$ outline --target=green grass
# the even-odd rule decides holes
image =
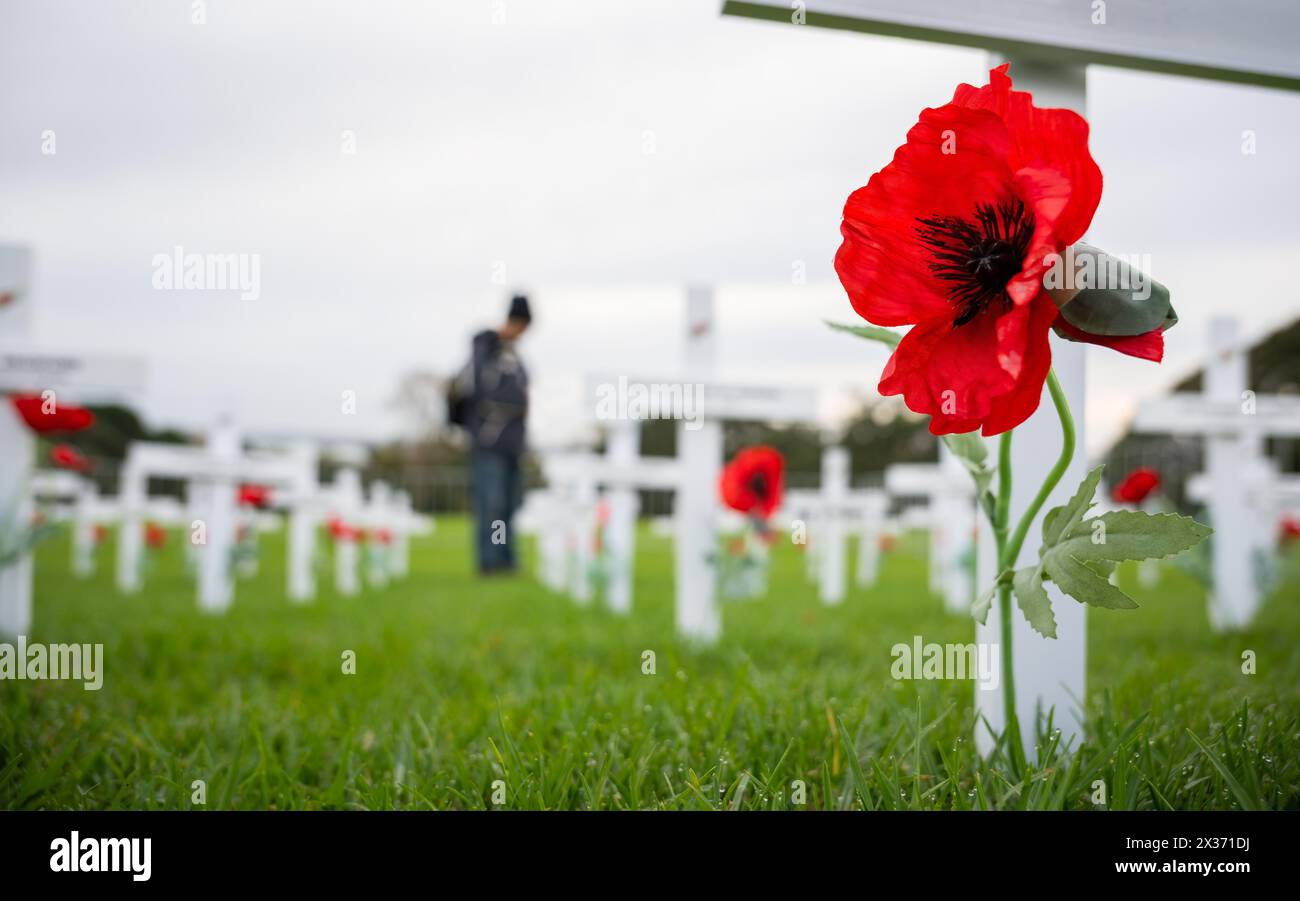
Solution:
[[[99,693],[69,682],[0,682],[0,808],[191,808],[191,784],[205,780],[208,808],[491,808],[494,780],[504,781],[507,808],[789,809],[793,781],[806,784],[806,809],[1092,808],[1093,782],[1104,780],[1110,808],[1295,808],[1300,806],[1300,589],[1294,582],[1274,592],[1256,627],[1240,635],[1215,636],[1209,631],[1201,588],[1170,568],[1153,592],[1127,585],[1143,606],[1136,611],[1089,610],[1088,741],[1072,755],[1055,753],[1048,735],[1031,770],[1017,778],[1000,759],[982,761],[974,751],[971,682],[894,682],[889,648],[898,641],[972,641],[971,620],[949,615],[925,589],[924,544],[912,536],[886,557],[879,585],[836,608],[821,607],[793,547],[777,547],[768,598],[727,604],[723,640],[714,648],[690,647],[672,634],[670,544],[642,533],[635,613],[625,618],[548,593],[527,577],[482,582],[470,575],[465,523],[443,519],[435,535],[414,545],[410,580],[354,599],[338,598],[324,572],[317,602],[295,607],[284,601],[281,545],[270,535],[259,575],[239,584],[236,605],[223,617],[200,614],[175,540],[162,552],[143,594],[125,599],[112,590],[111,548],[101,549],[99,575],[81,583],[68,572],[66,538],[58,537],[38,550],[34,641],[104,643],[106,676]],[[1241,654],[1248,648],[1257,654],[1258,674],[1242,675]],[[357,674],[342,674],[343,651],[356,651]],[[644,650],[656,652],[657,674],[642,674]]]

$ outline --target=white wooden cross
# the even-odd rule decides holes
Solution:
[[[34,346],[33,305],[30,296],[32,257],[27,247],[0,244],[0,531],[13,541],[29,526],[34,506],[27,487],[34,467],[36,440],[6,397],[10,393],[38,393],[54,404],[117,401],[137,395],[145,386],[145,367],[141,360],[121,355],[95,355],[38,349]],[[23,552],[7,565],[0,564],[0,635],[26,635],[31,626],[33,565],[30,553]]]
[[[1248,483],[1262,457],[1265,437],[1300,437],[1300,397],[1256,395],[1248,388],[1248,350],[1239,339],[1236,320],[1222,317],[1209,323],[1210,354],[1204,372],[1204,390],[1201,394],[1179,393],[1142,404],[1134,423],[1134,431],[1205,436],[1206,498],[1210,526],[1215,530],[1210,539],[1212,582],[1209,617],[1216,629],[1239,629],[1250,625],[1262,600],[1253,562],[1259,534]]]
[[[408,534],[419,525],[410,508],[410,501],[407,495],[404,507],[399,495],[386,481],[376,479],[369,485],[369,495],[361,517],[367,533],[367,580],[374,588],[386,587],[392,579],[403,577],[409,567]]]
[[[551,591],[559,593],[566,591],[568,566],[566,551],[566,530],[570,521],[570,515],[562,493],[557,486],[553,485],[545,489],[536,489],[526,492],[522,506],[516,515],[515,526],[523,534],[534,534],[537,538],[537,574],[539,581]]]
[[[245,454],[242,450],[240,432],[226,420],[210,431],[204,448],[143,442],[131,444],[122,472],[119,497],[122,511],[118,540],[117,586],[124,593],[134,593],[141,588],[140,562],[148,483],[151,477],[185,480],[203,518],[191,523],[190,541],[199,546],[198,598],[201,610],[223,612],[234,599],[229,569],[235,545],[237,485],[243,481],[286,488],[292,496],[309,496],[316,477],[313,457],[309,454]],[[290,539],[286,592],[297,601],[306,599],[299,593],[310,588],[311,546]]]
[[[847,593],[847,562],[846,539],[855,532],[858,537],[856,584],[860,587],[872,587],[877,579],[880,542],[888,500],[884,492],[875,489],[855,490],[850,488],[851,459],[846,448],[830,447],[823,450],[821,462],[821,486],[816,492],[796,489],[787,492],[784,512],[788,514],[793,537],[796,524],[801,522],[806,532],[809,575],[818,582],[820,600],[829,606],[842,603]]]
[[[335,473],[334,480],[328,491],[327,509],[329,517],[339,519],[352,530],[357,529],[364,517],[364,503],[360,470],[350,462]],[[359,594],[361,587],[358,567],[360,550],[359,542],[355,536],[348,535],[334,541],[334,565],[336,590],[341,596],[350,597]]]
[[[770,386],[721,384],[715,380],[716,342],[713,289],[708,286],[691,286],[687,289],[685,366],[681,378],[622,379],[640,385],[672,384],[681,390],[665,393],[673,418],[677,419],[677,480],[674,485],[675,559],[675,622],[679,634],[702,643],[717,641],[721,628],[714,563],[719,506],[718,488],[723,462],[723,421],[746,420],[814,422],[818,397],[813,389]],[[701,402],[697,410],[689,401],[698,389]]]
[[[885,486],[892,495],[926,498],[926,527],[929,535],[928,566],[930,591],[943,598],[946,610],[955,613],[969,613],[975,594],[973,576],[970,565],[977,522],[973,482],[965,467],[941,442],[939,464],[893,464],[885,470]]]
[[[635,445],[640,426],[631,420],[614,423],[604,456],[587,453],[550,453],[542,456],[543,471],[555,492],[548,497],[557,521],[547,527],[567,529],[567,537],[560,543],[549,543],[543,530],[541,541],[543,555],[554,554],[561,548],[568,548],[570,564],[566,568],[568,590],[579,603],[587,603],[593,595],[590,579],[596,524],[596,507],[600,499],[598,489],[604,487],[607,517],[604,532],[610,564],[606,586],[606,602],[613,611],[625,613],[631,611],[638,489],[674,490],[681,482],[681,467],[674,458],[638,457]],[[543,557],[543,572],[556,570],[560,565]],[[537,500],[545,503],[547,495],[538,495]]]
[[[1016,87],[1033,93],[1036,105],[1086,111],[1086,66],[1099,64],[1295,90],[1300,89],[1300,54],[1295,54],[1294,37],[1300,30],[1300,5],[1280,0],[1186,0],[1110,6],[1066,0],[991,0],[963,5],[946,0],[804,0],[793,9],[786,0],[725,0],[723,13],[986,49],[1000,62],[1010,60]],[[1036,739],[1035,714],[1053,709],[1064,746],[1076,746],[1083,735],[1078,706],[1085,698],[1086,610],[1048,585],[1060,637],[1054,641],[1038,636],[1014,610],[1015,705],[1028,751]],[[1016,431],[1012,447],[1012,511],[1025,510],[1040,482],[1039,474],[1059,452],[1060,430],[1047,392],[1038,411]],[[1052,336],[1053,365],[1074,413],[1079,448],[1085,447],[1084,346]],[[977,745],[983,753],[993,748],[992,733],[1004,731],[1002,691],[975,691],[977,713],[986,719],[991,730],[977,729]],[[977,558],[979,585],[991,584],[998,568],[992,530],[981,516]],[[1049,498],[1044,509],[1065,503],[1087,472],[1080,451]],[[997,644],[1000,633],[999,607],[995,604],[985,625],[977,627],[977,641]],[[1026,541],[1015,567],[1032,563],[1037,551],[1034,541]]]
[[[1257,605],[1267,587],[1270,562],[1275,552],[1280,522],[1288,501],[1300,496],[1300,478],[1280,474],[1275,462],[1265,457],[1242,459],[1239,463],[1238,487],[1245,495],[1249,516],[1241,527],[1246,536],[1247,561],[1255,582]],[[1185,495],[1191,500],[1207,505],[1215,499],[1214,480],[1208,473],[1201,473],[1188,478]],[[1212,606],[1209,612],[1213,621],[1216,614]]]
[[[32,475],[30,493],[38,503],[44,498],[66,502],[69,513],[68,517],[71,527],[71,569],[78,578],[87,578],[93,574],[95,566],[96,528],[116,519],[116,510],[101,502],[95,483],[90,479],[69,471],[61,470],[39,470]]]
[[[431,533],[436,525],[432,517],[419,515],[414,511],[410,494],[407,490],[398,490],[393,493],[392,504],[393,537],[391,548],[391,572],[396,579],[405,579],[410,573],[410,539],[412,535],[426,535]]]

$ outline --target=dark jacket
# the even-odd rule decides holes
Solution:
[[[528,405],[528,377],[522,362],[512,346],[502,340],[496,331],[486,330],[475,335],[472,342],[473,398],[467,425],[474,450],[484,450],[514,456],[522,455],[525,447],[525,423]]]

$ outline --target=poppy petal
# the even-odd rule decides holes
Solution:
[[[1164,346],[1162,329],[1157,328],[1142,334],[1130,336],[1120,336],[1098,335],[1081,330],[1061,317],[1055,325],[1057,333],[1070,340],[1106,347],[1126,355],[1159,363],[1163,357]]]
[[[932,252],[918,241],[917,226],[919,219],[937,216],[970,216],[978,203],[996,203],[1005,199],[1013,177],[1006,161],[1009,146],[1005,127],[994,114],[949,105],[925,110],[890,163],[847,199],[841,231],[844,239],[835,259],[835,268],[857,313],[869,321],[882,326],[911,325],[939,315],[952,316],[952,306],[945,285],[931,275]]]

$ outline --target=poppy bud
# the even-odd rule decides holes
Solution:
[[[1053,326],[1057,334],[1065,339],[1106,346],[1125,354],[1158,361],[1163,355],[1163,332],[1177,323],[1178,317],[1171,304],[1169,290],[1149,275],[1126,261],[1085,243],[1068,246],[1062,254],[1049,255],[1049,267],[1043,277],[1045,289],[1061,313]]]

